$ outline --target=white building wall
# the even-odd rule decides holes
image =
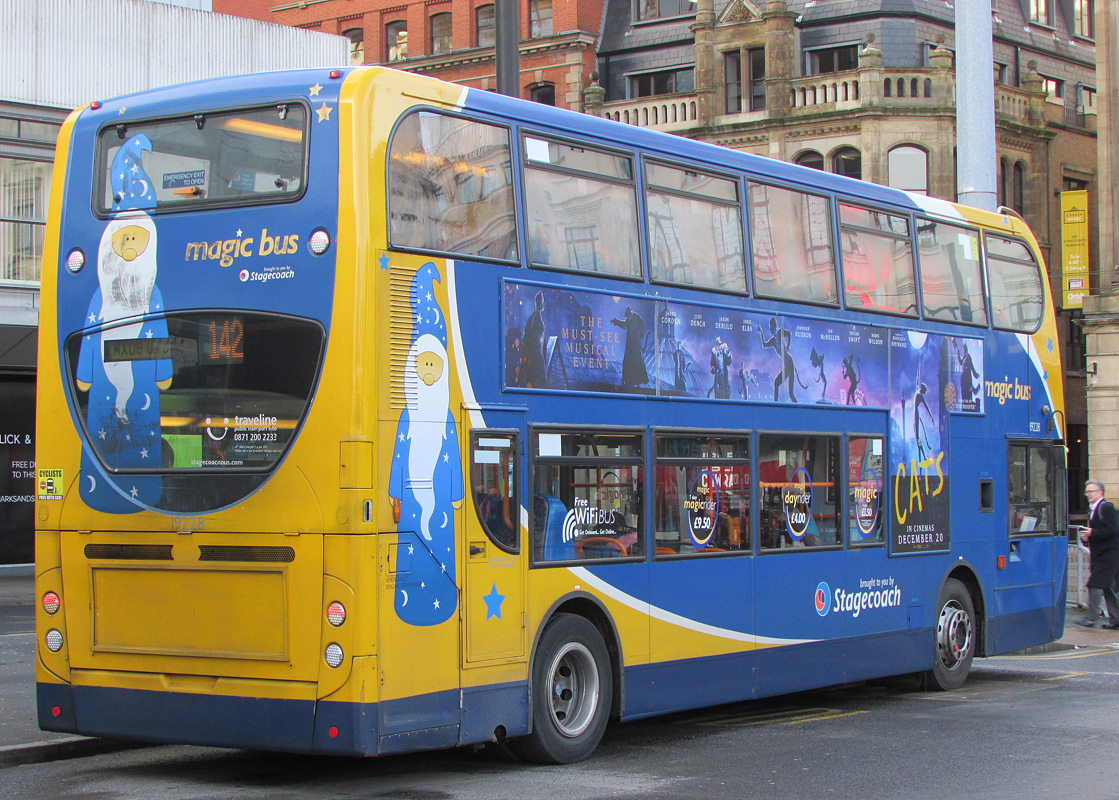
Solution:
[[[349,64],[349,41],[343,37],[144,0],[3,0],[0,4],[0,100],[69,109],[92,101],[165,85],[218,76],[279,69],[338,66]]]

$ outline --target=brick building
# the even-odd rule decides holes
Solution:
[[[440,2],[409,0],[300,0],[271,4],[271,22],[346,36],[351,42],[351,62],[355,64],[385,64],[482,89],[493,89],[496,85],[494,54],[495,24],[494,3],[475,0],[447,0]],[[520,10],[520,84],[522,97],[576,110],[581,109],[582,93],[595,68],[596,46],[603,10],[603,0],[522,0]],[[214,0],[214,11],[240,15],[242,1]]]

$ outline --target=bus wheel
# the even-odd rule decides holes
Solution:
[[[974,607],[969,593],[962,583],[955,579],[948,579],[942,588],[938,602],[938,615],[936,625],[936,651],[933,668],[926,673],[927,685],[931,688],[943,691],[958,689],[964,684],[970,670],[975,651],[976,628]]]
[[[609,655],[598,629],[585,618],[570,614],[559,614],[544,630],[532,670],[531,681],[533,725],[532,733],[512,743],[523,757],[538,762],[555,764],[576,762],[587,758],[599,743],[607,724],[612,698],[612,685]]]

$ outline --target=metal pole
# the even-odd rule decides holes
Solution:
[[[495,56],[496,68],[496,84],[497,92],[504,95],[516,97],[520,97],[519,40],[519,17],[518,0],[495,0],[494,6],[496,28],[495,32],[496,48]]]
[[[957,0],[955,8],[956,20],[956,95],[958,202],[991,211],[997,209],[997,156],[995,136],[995,100],[994,93],[992,12],[989,0]]]

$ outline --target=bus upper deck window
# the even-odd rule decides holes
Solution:
[[[991,235],[986,235],[987,266],[991,297],[992,316],[995,327],[1029,333],[1034,332],[1040,324],[1044,307],[1044,290],[1038,264],[1030,250],[1023,241]]]
[[[980,255],[979,233],[975,230],[920,218],[916,220],[924,318],[980,325],[987,325],[987,311]]]
[[[830,198],[750,181],[748,185],[748,203],[755,290],[758,295],[794,301],[837,305],[836,264],[831,222]]]
[[[847,307],[853,310],[869,310],[916,316],[917,311],[912,242],[908,218],[879,211],[840,203],[840,214],[845,300]]]
[[[280,105],[192,115],[174,119],[132,122],[104,128],[100,135],[99,158],[101,177],[96,206],[102,214],[134,209],[157,210],[204,207],[213,205],[232,206],[297,199],[302,193],[306,178],[306,108],[297,102]]]
[[[728,178],[711,175],[693,169],[666,165],[650,161],[646,165],[649,256],[653,280],[745,294],[747,288],[742,228],[742,215],[737,182]]]
[[[534,265],[593,272],[634,279],[642,277],[633,164],[632,157],[534,137],[524,139],[526,163],[524,176],[529,258]]]
[[[390,145],[388,181],[389,239],[394,246],[513,261],[519,258],[508,129],[444,114],[422,111],[407,115],[394,131]]]

